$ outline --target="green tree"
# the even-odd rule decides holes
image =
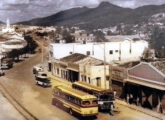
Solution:
[[[94,33],[95,37],[95,42],[106,42],[108,40],[106,40],[103,32],[99,31],[95,31]]]
[[[27,35],[28,36],[24,36],[24,40],[25,39],[27,43],[26,50],[25,48],[26,52],[32,53],[35,53],[35,49],[36,49],[38,45],[37,44],[33,39],[31,36]]]
[[[156,53],[156,57],[161,58],[165,57],[165,29],[162,29],[158,27],[155,27],[152,32],[150,41],[151,47],[155,49]]]
[[[70,32],[69,32],[65,29],[62,34],[64,40],[66,40],[66,43],[71,43],[75,42],[75,40],[74,36],[71,35]]]

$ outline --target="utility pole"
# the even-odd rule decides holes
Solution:
[[[104,45],[104,86],[106,90],[106,61],[105,48],[105,42]]]
[[[41,58],[42,62],[41,60],[43,66],[43,60],[44,62],[43,57],[44,57],[43,54],[43,39],[42,42],[42,60]]]

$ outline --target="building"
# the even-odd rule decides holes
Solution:
[[[158,112],[165,113],[165,61],[157,61],[153,62],[135,62],[129,63],[122,65],[119,66],[115,65],[111,65],[110,68],[110,79],[112,82],[112,89],[116,91],[117,91],[117,96],[121,98],[123,98],[128,102],[132,104],[134,104],[147,108],[151,109]]]
[[[145,63],[147,62],[142,62],[139,64],[133,67],[128,69],[128,73],[127,79],[124,80],[124,85],[125,99],[129,101],[130,102],[134,102],[138,105],[140,105],[146,108],[148,108],[154,110],[158,112],[165,113],[165,61],[154,61],[156,62]]]
[[[113,61],[130,61],[139,60],[141,57],[146,47],[147,49],[148,47],[148,42],[142,40],[140,41],[124,40],[122,41],[114,42],[96,43],[85,43],[87,44],[75,43],[63,44],[55,43],[50,45],[50,56],[56,59],[59,59],[72,54],[74,53],[78,53],[91,56],[92,57],[100,60],[104,60],[108,63],[112,62]],[[61,52],[56,52],[59,51]],[[104,56],[105,54],[105,58]]]
[[[50,64],[49,62],[49,67],[51,72],[53,76],[61,78],[63,80],[71,82],[79,81],[83,81],[88,83],[99,87],[108,89],[109,87],[109,65],[104,65],[104,62],[95,58],[93,58],[89,56],[77,53],[74,53],[74,54],[64,57],[58,60],[52,60]]]
[[[78,43],[84,43],[89,42],[93,42],[95,38],[93,34],[81,33],[76,33],[74,34],[73,34],[75,38],[75,42]]]

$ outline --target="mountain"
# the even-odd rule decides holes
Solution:
[[[46,26],[62,25],[71,26],[76,25],[81,27],[82,28],[90,29],[103,28],[108,27],[113,25],[117,25],[121,23],[130,24],[140,24],[148,21],[149,18],[153,15],[161,12],[165,12],[165,4],[163,5],[150,5],[137,8],[136,9],[124,8],[114,5],[108,2],[102,2],[98,7],[94,8],[89,8],[85,7],[79,8],[73,8],[68,10],[62,11],[53,15],[44,18],[40,18],[29,20],[31,21],[20,22],[19,24],[33,25]]]

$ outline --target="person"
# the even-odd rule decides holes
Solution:
[[[110,104],[110,109],[109,114],[113,116],[113,111],[114,105],[112,104]]]

